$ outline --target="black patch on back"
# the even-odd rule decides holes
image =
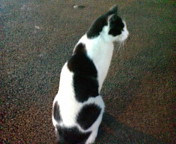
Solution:
[[[86,53],[85,45],[81,43],[80,44],[79,43],[75,49],[74,53],[70,60],[68,62],[68,66],[69,70],[75,73],[76,74],[78,74],[86,76],[91,76],[96,78],[97,76],[97,71],[94,64],[93,63],[91,59],[89,59]]]
[[[74,53],[75,54],[79,55],[86,54],[86,52],[85,45],[83,43],[79,43],[76,47]]]
[[[85,105],[81,110],[78,115],[77,120],[77,121],[81,127],[85,130],[89,128],[96,120],[100,114],[101,110],[102,109],[98,106],[94,104],[88,104],[90,105]]]
[[[68,62],[68,69],[74,73],[73,79],[73,83],[75,94],[76,99],[80,102],[84,102],[85,101],[90,97],[95,97],[99,95],[98,90],[97,71],[95,66],[91,59],[89,59],[86,53],[85,46],[84,44],[80,43],[75,49],[74,53],[70,60]]]
[[[57,129],[58,129],[59,136],[62,140],[63,138],[64,144],[85,144],[86,140],[87,140],[91,133],[92,132],[83,133],[79,131],[77,127],[67,128],[58,127]],[[60,144],[59,141],[58,144]]]
[[[123,23],[121,18],[116,15],[113,15],[110,19],[110,29],[109,34],[115,36],[120,35],[121,34],[124,27],[124,23]]]
[[[105,26],[109,23],[107,23],[108,19],[108,15],[109,16],[113,14],[117,14],[117,6],[115,6],[111,9],[105,14],[96,19],[93,23],[89,29],[87,33],[87,37],[89,38],[93,38],[99,36],[99,35],[103,28]]]
[[[54,119],[58,122],[60,122],[61,121],[60,110],[59,106],[57,102],[55,102],[54,107],[53,113],[54,117]]]

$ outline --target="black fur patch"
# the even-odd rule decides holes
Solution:
[[[75,54],[79,55],[86,54],[86,52],[85,45],[83,43],[79,43],[76,47],[74,53]]]
[[[87,33],[87,37],[89,38],[93,38],[99,36],[99,35],[105,25],[106,26],[108,24],[107,21],[107,17],[108,16],[104,15],[100,17],[92,24],[92,25],[88,31]]]
[[[103,28],[105,26],[109,23],[107,23],[108,19],[108,15],[109,16],[113,14],[117,14],[117,6],[115,6],[105,14],[96,19],[93,23],[89,29],[87,33],[87,37],[89,38],[93,38],[99,36],[99,35]]]
[[[90,97],[95,97],[99,95],[98,90],[97,72],[96,68],[93,62],[88,58],[86,54],[85,45],[81,43],[76,47],[74,54],[68,62],[68,69],[74,73],[73,80],[73,84],[75,92],[75,96],[76,98],[79,102],[83,102],[87,100]]]
[[[77,120],[77,121],[84,130],[85,128],[85,130],[89,128],[96,120],[100,114],[101,110],[102,109],[98,106],[94,104],[88,104],[90,105],[85,105],[81,110],[78,115]]]
[[[115,36],[120,35],[121,34],[124,27],[124,25],[121,18],[116,15],[113,15],[110,20],[110,29],[109,34]]]
[[[91,76],[96,78],[97,76],[97,71],[91,59],[88,58],[86,52],[85,45],[81,43],[80,44],[79,43],[75,49],[74,53],[70,60],[68,62],[68,66],[69,70],[75,72],[73,73],[78,74],[86,76]]]
[[[54,119],[58,122],[60,122],[61,121],[60,110],[58,103],[56,102],[54,105],[53,116],[54,114]]]
[[[64,142],[64,144],[85,144],[86,140],[87,140],[91,133],[92,132],[83,133],[78,130],[79,129],[75,127],[71,128],[66,128],[58,127],[58,131],[59,135]],[[58,144],[60,144],[59,141]]]

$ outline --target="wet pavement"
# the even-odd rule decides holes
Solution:
[[[92,1],[75,0],[69,1],[49,0],[0,0],[0,144],[50,144],[54,143],[55,138],[51,120],[51,108],[53,99],[58,89],[60,70],[65,61],[70,57],[73,47],[79,39],[86,31],[92,22],[100,15],[108,10],[113,4],[118,4],[119,8],[119,14],[126,20],[130,34],[129,40],[120,49],[118,44],[115,45],[115,49],[110,70],[102,91],[103,96],[106,104],[106,111],[96,144],[174,144],[176,140],[174,136],[174,113],[175,105],[174,101],[175,85],[175,54],[175,40],[176,34],[174,13],[176,9],[176,3],[172,0],[145,0],[141,1],[135,0],[112,0]]]

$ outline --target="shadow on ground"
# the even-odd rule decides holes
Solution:
[[[133,128],[128,127],[125,125],[117,121],[114,117],[109,114],[105,113],[103,122],[100,129],[98,139],[96,143],[97,144],[117,144],[115,143],[122,144],[164,144],[164,143],[158,140],[151,136],[138,131],[133,129]],[[107,137],[108,134],[111,137]]]

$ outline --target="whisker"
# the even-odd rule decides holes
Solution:
[[[124,49],[125,44],[126,40],[123,42],[123,46],[122,49]]]
[[[118,51],[116,52],[118,52],[122,49],[123,50],[124,49],[125,41],[123,43],[122,41],[119,45]]]
[[[118,52],[121,50],[122,44],[121,42],[119,45],[119,47],[117,51]]]
[[[126,39],[125,42],[124,40],[122,44],[123,46],[122,50],[123,49],[124,49],[127,41]]]

